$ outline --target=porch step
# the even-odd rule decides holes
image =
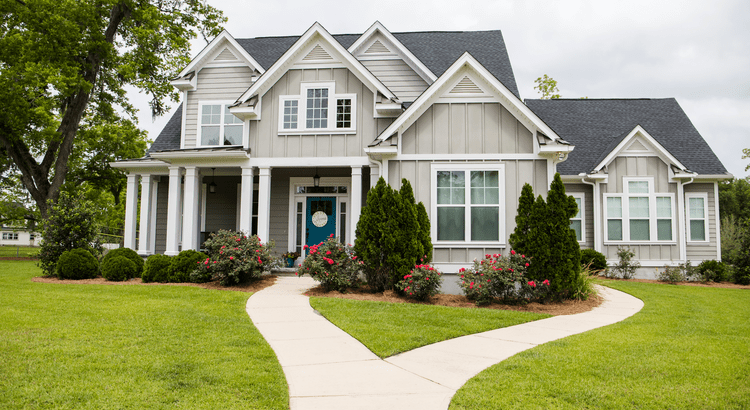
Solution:
[[[292,277],[296,276],[297,269],[295,268],[289,268],[283,267],[285,268],[276,268],[271,270],[271,274],[276,275],[282,277],[286,276],[287,277]]]

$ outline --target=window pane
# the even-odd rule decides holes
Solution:
[[[451,203],[450,198],[450,192],[451,192],[450,188],[444,188],[438,187],[437,190],[437,203],[440,204],[449,204]]]
[[[471,241],[497,241],[499,238],[499,209],[496,207],[473,207],[471,210]]]
[[[484,204],[484,189],[482,188],[471,188],[471,203],[474,204]]]
[[[582,240],[582,221],[578,220],[572,220],[570,226],[570,228],[574,230],[575,231],[577,240],[580,241]]]
[[[438,240],[450,240],[463,241],[464,239],[465,208],[447,207],[438,207],[437,211],[438,215],[438,227],[437,231]]]
[[[484,181],[484,172],[482,171],[471,171],[471,187],[476,188],[480,188],[485,186]]]
[[[337,99],[337,113],[336,128],[351,128],[351,99]]]
[[[649,199],[646,197],[635,197],[633,198],[629,198],[629,206],[630,218],[649,218]]]
[[[283,129],[296,129],[297,127],[298,118],[297,111],[298,101],[294,100],[295,101],[284,101],[284,118]]]
[[[582,200],[581,198],[575,198],[575,200],[578,210],[577,214],[574,217],[574,218],[579,219],[581,218]]]
[[[657,213],[657,218],[671,218],[672,214],[671,209],[671,198],[667,197],[656,197]]]
[[[649,220],[630,220],[630,240],[636,241],[637,240],[649,240],[650,238]]]
[[[217,126],[201,126],[201,145],[219,145],[219,134],[220,128]]]
[[[607,197],[607,213],[608,217],[613,218],[618,218],[622,217],[621,198],[617,197]]]
[[[235,125],[229,126],[228,125],[224,127],[224,138],[223,145],[242,145],[242,126],[237,126]]]
[[[704,218],[704,198],[689,198],[690,218],[700,218],[700,219]]]
[[[622,220],[608,220],[608,240],[622,240]]]
[[[465,187],[465,173],[462,171],[453,171],[455,172],[451,172],[452,180],[452,186],[457,187]]]
[[[672,240],[672,221],[668,219],[657,220],[657,240]]]
[[[437,174],[437,186],[440,187],[450,187],[450,184],[451,172],[447,171],[438,171]]]
[[[705,226],[703,220],[690,220],[690,239],[696,241],[702,241],[706,239],[705,234]]]
[[[499,204],[499,188],[485,188],[485,204]]]
[[[328,97],[328,89],[308,89],[307,94],[307,128],[327,128],[328,104],[327,95]]]
[[[201,124],[221,124],[221,105],[203,105],[202,109]]]
[[[465,193],[464,188],[452,188],[451,191],[451,200],[453,204],[464,204],[465,202]]]
[[[628,192],[631,193],[649,193],[648,186],[648,181],[629,181],[628,184]]]
[[[234,115],[229,111],[229,105],[225,105],[224,114],[224,124],[242,124],[242,120]]]

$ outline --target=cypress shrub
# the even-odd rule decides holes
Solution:
[[[135,276],[130,277],[141,277],[143,271],[144,265],[144,259],[133,250],[129,248],[120,248],[111,250],[105,254],[102,260],[102,266],[110,259],[116,257],[121,256],[125,257],[130,260],[134,263],[136,267],[136,271]]]
[[[584,267],[590,264],[589,269],[593,272],[606,270],[608,265],[606,259],[605,255],[593,249],[581,249],[581,266]]]
[[[197,269],[199,263],[205,261],[207,255],[201,252],[194,250],[183,250],[171,260],[168,270],[168,282],[178,282],[176,283],[190,282],[190,274]]]
[[[57,277],[60,279],[84,279],[97,278],[99,271],[99,264],[97,260],[88,250],[79,248],[63,252],[59,258],[56,265],[57,271]]]
[[[146,260],[144,266],[144,270],[142,274],[142,278],[143,282],[168,282],[168,272],[172,258],[167,255],[156,254],[154,255],[150,255]]]
[[[516,226],[514,232],[510,235],[509,240],[512,249],[522,253],[527,253],[527,239],[531,226],[530,224],[532,208],[534,204],[534,198],[533,189],[531,185],[527,183],[523,186],[519,200],[519,204],[516,217],[515,218]]]
[[[102,264],[102,276],[109,281],[124,281],[134,277],[138,270],[137,265],[131,260],[124,256],[115,256],[109,258],[104,262]]]
[[[433,250],[433,246],[431,240],[431,227],[429,218],[425,206],[421,201],[417,205],[417,216],[420,229],[420,240],[422,244],[424,253],[424,259],[423,263],[428,263],[432,260]]]

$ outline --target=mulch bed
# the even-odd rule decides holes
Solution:
[[[145,283],[139,278],[134,278],[123,282],[108,281],[101,277],[93,279],[69,280],[70,279],[62,280],[53,276],[33,277],[32,282],[63,284],[87,284],[110,285],[142,285],[149,286],[153,285],[168,286],[186,286],[217,290],[248,292],[256,292],[272,285],[276,282],[277,277],[274,275],[265,275],[257,280],[246,283],[233,286],[221,286],[218,281],[203,283],[161,283],[153,282]]]

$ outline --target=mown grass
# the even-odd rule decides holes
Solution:
[[[645,306],[641,312],[623,322],[549,343],[521,353],[480,373],[457,392],[452,401],[450,409],[540,409],[750,409],[750,294],[748,290],[694,287],[614,281],[606,281],[606,285],[643,299]]]
[[[228,409],[239,408],[288,409],[288,384],[273,352],[251,323],[244,309],[249,294],[187,287],[162,286],[70,285],[32,283],[30,278],[42,274],[33,261],[0,261],[0,409],[146,409],[182,408],[197,409]]]
[[[433,343],[461,336],[505,327],[545,318],[551,316],[545,314],[487,309],[473,309],[415,304],[404,304],[331,298],[310,298],[311,306],[333,323],[361,342],[382,359],[387,357]]]
[[[16,246],[2,245],[0,248],[0,257],[36,257],[39,252],[39,247],[20,246]]]

